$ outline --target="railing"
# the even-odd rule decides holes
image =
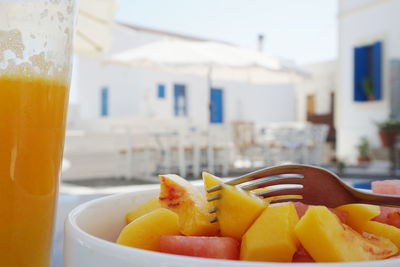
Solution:
[[[320,164],[323,157],[328,129],[327,125],[318,125],[298,123],[260,124],[238,122],[222,125],[217,124],[202,128],[194,127],[188,123],[183,123],[160,127],[151,127],[152,122],[148,122],[146,127],[132,123],[121,123],[106,127],[96,126],[97,130],[73,130],[67,132],[65,150],[65,159],[70,163],[70,167],[63,172],[63,180],[93,178],[118,177],[139,179],[149,182],[157,182],[157,174],[164,173],[177,173],[185,177],[199,178],[203,170],[225,177],[239,169],[246,168],[254,168],[290,162],[313,164]]]

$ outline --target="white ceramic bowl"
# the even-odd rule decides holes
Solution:
[[[223,260],[217,260],[194,257],[180,256],[161,253],[137,249],[119,245],[113,242],[117,237],[125,222],[125,214],[130,210],[158,194],[159,188],[115,195],[94,200],[81,205],[74,209],[69,215],[66,221],[65,228],[64,255],[64,267],[71,267],[176,267],[271,267],[275,266],[280,267],[293,267],[293,265],[300,267],[370,267],[374,266],[391,267],[400,267],[400,259],[396,259],[372,262],[332,263],[277,263],[255,262]]]

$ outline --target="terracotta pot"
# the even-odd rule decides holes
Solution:
[[[371,160],[369,156],[360,156],[356,159],[358,159],[358,163],[360,164],[365,163],[369,163]]]
[[[383,146],[386,147],[390,147],[394,146],[394,145],[396,141],[396,137],[398,133],[398,131],[392,130],[380,130],[379,133],[381,140]]]

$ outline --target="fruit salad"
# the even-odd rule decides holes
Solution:
[[[182,177],[175,175],[160,175],[160,191],[159,195],[126,214],[126,225],[115,242],[122,245],[149,250],[180,255],[235,260],[275,262],[343,262],[381,260],[400,256],[400,209],[361,204],[348,204],[332,209],[322,206],[311,206],[298,202],[288,202],[270,205],[272,198],[261,199],[255,192],[244,191],[237,187],[224,184],[219,192],[207,193],[208,188],[222,183],[221,179],[208,173],[203,173],[204,193]],[[375,193],[400,195],[400,180],[372,182],[372,189]],[[209,203],[206,199],[219,193],[221,197]],[[216,213],[208,213],[212,208],[216,208]],[[214,222],[209,221],[214,217],[219,218]],[[270,189],[264,188],[255,191]]]

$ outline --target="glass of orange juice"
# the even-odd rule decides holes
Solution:
[[[74,12],[74,0],[0,0],[0,266],[9,267],[50,267],[51,245],[59,176],[62,157],[71,68],[71,58]]]

